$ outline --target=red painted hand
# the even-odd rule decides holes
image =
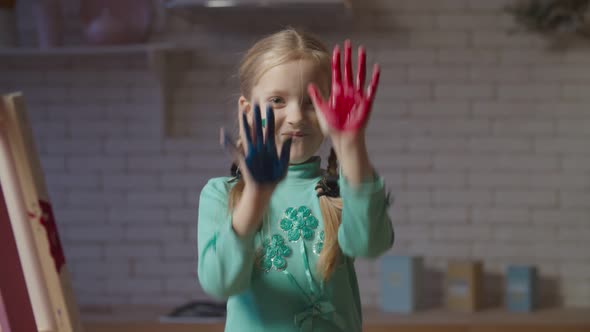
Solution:
[[[311,82],[308,86],[308,92],[317,110],[321,112],[331,131],[342,132],[355,132],[365,127],[371,110],[379,79],[380,72],[378,64],[374,65],[372,78],[365,94],[364,89],[366,70],[366,56],[364,48],[361,46],[358,50],[358,68],[356,84],[353,82],[352,73],[351,46],[350,41],[346,40],[344,46],[344,81],[341,80],[340,55],[340,49],[338,45],[334,48],[332,62],[332,84],[331,95],[327,102],[323,99],[316,85]]]

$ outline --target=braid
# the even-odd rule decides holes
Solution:
[[[324,244],[318,262],[318,269],[325,280],[329,279],[330,276],[340,261],[341,251],[337,239],[337,235],[341,220],[342,204],[338,184],[338,166],[337,157],[333,148],[331,148],[326,172],[316,187],[317,191],[324,225]]]

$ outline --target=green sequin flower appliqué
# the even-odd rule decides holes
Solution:
[[[314,253],[319,255],[321,252],[323,248],[325,236],[324,233],[324,231],[321,231],[319,235],[319,237],[318,241],[314,244],[314,248],[313,249]]]
[[[292,251],[285,243],[283,238],[281,235],[275,234],[269,239],[264,240],[263,245],[261,249],[259,260],[260,267],[266,272],[270,271],[273,268],[278,271],[284,270],[287,266],[287,261],[285,258],[290,256]]]
[[[304,206],[300,206],[298,209],[289,208],[284,212],[284,217],[280,222],[280,228],[287,232],[287,236],[290,241],[298,241],[301,237],[306,240],[312,239],[314,235],[314,231],[318,225],[318,221],[312,214],[310,209]]]

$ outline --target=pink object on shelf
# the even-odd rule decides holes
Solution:
[[[120,44],[140,43],[144,42],[148,39],[154,13],[154,8],[151,0],[85,0],[80,3],[81,18],[84,25],[86,38],[88,42],[99,45]]]

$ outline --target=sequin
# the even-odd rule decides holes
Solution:
[[[284,270],[287,266],[287,261],[285,258],[290,256],[292,253],[291,247],[287,246],[282,236],[278,234],[274,234],[269,240],[268,238],[263,241],[263,245],[259,252],[258,260],[260,268],[266,272],[268,272],[273,268],[278,271]]]
[[[321,231],[319,234],[318,240],[317,241],[314,245],[313,252],[319,255],[321,252],[323,248],[324,243],[324,239],[325,235],[324,236],[324,231]]]
[[[318,227],[319,223],[318,219],[313,216],[311,210],[307,207],[301,206],[296,209],[291,207],[285,210],[284,217],[280,222],[280,228],[286,232],[288,240],[293,242],[298,241],[301,237],[305,240],[311,240],[314,236],[314,230]]]

